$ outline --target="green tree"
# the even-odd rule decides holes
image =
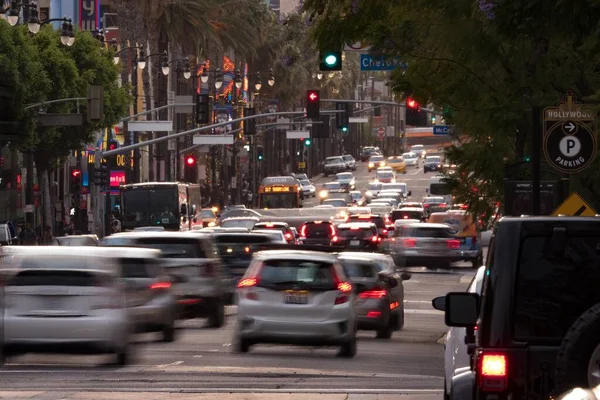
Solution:
[[[600,5],[593,0],[585,0],[575,3],[555,0],[522,2],[517,0],[489,1],[458,0],[453,2],[438,0],[414,0],[410,2],[395,2],[383,0],[306,0],[304,6],[314,20],[313,38],[323,47],[340,47],[346,42],[362,41],[371,44],[373,53],[400,57],[409,65],[406,71],[393,71],[392,86],[399,93],[410,94],[422,103],[450,107],[454,113],[452,120],[457,132],[471,144],[447,152],[452,162],[465,167],[478,181],[495,183],[496,188],[493,192],[500,198],[502,193],[503,160],[520,161],[530,150],[532,123],[532,106],[553,106],[567,90],[573,90],[581,100],[597,103],[600,86],[600,76],[597,72],[599,43],[597,35],[600,21],[594,16]],[[572,179],[573,186],[582,190],[596,203],[600,200],[599,169],[597,164]],[[460,192],[457,199],[467,198],[469,193]],[[491,152],[485,142],[494,146]]]
[[[43,27],[37,35],[33,36],[26,33],[26,27],[9,27],[4,21],[0,21],[0,37],[4,54],[0,56],[0,74],[5,72],[14,78],[17,101],[13,110],[14,116],[22,120],[22,139],[13,144],[21,151],[32,152],[40,180],[40,188],[42,192],[44,223],[52,227],[52,219],[49,177],[48,172],[52,170],[60,159],[64,159],[74,150],[79,150],[93,139],[95,133],[104,128],[112,126],[126,114],[127,107],[131,100],[127,87],[119,87],[117,82],[118,70],[114,64],[110,53],[100,47],[99,42],[88,33],[77,33],[75,42],[72,48],[60,45],[60,34],[49,26]],[[86,98],[88,85],[99,85],[104,87],[104,117],[102,121],[89,123],[85,117],[83,126],[75,127],[37,127],[35,121],[39,107],[24,111],[25,105],[66,98]],[[45,113],[67,113],[80,112],[86,114],[86,102],[70,102],[44,104]],[[4,56],[10,57],[13,53],[17,55],[13,64],[4,62]],[[25,67],[11,71],[10,67],[20,66]]]

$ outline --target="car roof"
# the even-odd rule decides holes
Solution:
[[[160,250],[136,247],[120,247],[116,253],[114,246],[79,246],[75,247],[57,246],[4,246],[2,249],[2,255],[14,254],[21,255],[29,255],[38,257],[57,256],[72,257],[76,256],[87,257],[130,258],[137,258],[141,257],[152,258],[158,258],[162,255]]]
[[[255,224],[255,228],[257,226],[265,225],[282,226],[289,227],[289,224],[285,222],[281,221],[262,221]]]
[[[189,238],[190,234],[195,235],[199,238],[203,238],[205,236],[199,232],[201,231],[185,231],[181,232],[167,231],[153,231],[155,232],[147,231],[134,231],[126,232],[116,233],[109,236],[104,239],[109,239],[113,237],[117,237],[120,238],[124,237],[131,238]]]
[[[256,220],[260,220],[260,218],[255,216],[235,216],[233,217],[224,217],[222,221],[223,222],[229,220],[247,220],[251,219]]]
[[[338,224],[338,228],[347,228],[352,227],[367,228],[376,227],[375,223],[369,222],[349,222],[345,223]]]
[[[440,223],[419,223],[421,222],[409,225],[407,226],[409,227],[422,228],[449,228],[449,225]]]
[[[301,260],[320,261],[324,262],[337,263],[337,257],[332,254],[317,251],[305,250],[265,250],[254,253],[254,257],[261,260],[276,259]]]
[[[421,207],[405,207],[400,209],[394,210],[392,210],[392,212],[399,211],[397,212],[410,211],[423,211],[425,210]]]

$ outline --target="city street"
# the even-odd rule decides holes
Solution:
[[[110,398],[93,396],[93,392],[113,391],[111,399],[136,398],[148,400],[155,397],[140,394],[133,397],[124,397],[114,392],[175,392],[184,393],[205,392],[330,393],[376,395],[389,395],[393,398],[427,400],[441,398],[440,390],[443,384],[443,347],[440,343],[445,330],[442,313],[432,309],[430,300],[449,291],[464,290],[473,275],[473,270],[468,268],[436,273],[426,273],[415,267],[412,280],[405,282],[406,294],[405,302],[406,326],[389,340],[375,339],[375,332],[360,332],[357,357],[350,359],[336,358],[337,349],[306,348],[289,346],[256,345],[248,354],[240,355],[231,353],[231,340],[235,323],[235,315],[229,316],[226,326],[218,330],[203,327],[204,320],[192,320],[182,323],[177,342],[170,344],[159,343],[155,334],[139,335],[136,340],[134,365],[122,368],[115,368],[109,365],[111,358],[107,356],[61,356],[32,354],[11,359],[3,372],[5,377],[2,390],[36,391],[17,398],[17,393],[0,392],[0,398],[60,399],[65,398]],[[376,399],[368,396],[359,399]],[[78,392],[88,392],[86,396]]]

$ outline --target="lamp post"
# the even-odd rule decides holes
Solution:
[[[22,3],[17,0],[12,0],[9,7],[3,10],[2,10],[8,23],[12,26],[15,26],[19,24],[21,10],[23,10],[23,19],[27,21],[28,30],[33,34],[37,34],[42,26],[51,22],[63,21],[61,32],[60,40],[63,45],[72,46],[75,40],[74,30],[72,20],[65,17],[61,18],[47,19],[40,23],[37,2],[29,3],[29,0],[23,0]]]

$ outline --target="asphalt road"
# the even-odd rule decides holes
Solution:
[[[0,399],[144,399],[212,399],[216,397],[226,400],[250,399],[389,400],[436,400],[442,398],[443,376],[443,336],[446,331],[442,313],[431,308],[431,300],[450,291],[464,290],[474,274],[474,270],[465,265],[454,269],[433,271],[422,268],[412,268],[413,278],[405,283],[405,328],[388,340],[375,339],[374,332],[359,332],[358,355],[352,359],[336,358],[337,349],[266,345],[254,345],[249,354],[232,354],[231,341],[236,322],[235,306],[230,308],[226,325],[218,330],[205,327],[203,320],[184,321],[180,324],[176,342],[168,344],[158,342],[158,335],[150,334],[135,337],[135,359],[129,367],[110,366],[111,356],[62,356],[30,354],[10,359],[4,369]],[[424,197],[430,174],[423,174],[422,168],[407,171],[402,180],[408,183],[414,200]],[[365,163],[360,164],[355,174],[360,189],[373,178],[367,173]],[[306,208],[319,202],[311,199],[305,202]],[[314,183],[323,183],[331,179],[320,177]]]
[[[304,394],[303,399],[311,398],[310,393],[334,394],[357,395],[377,395],[381,397],[359,397],[363,399],[390,398],[429,400],[441,398],[440,391],[443,384],[443,347],[440,340],[446,330],[443,321],[443,314],[431,308],[431,299],[449,291],[464,290],[475,272],[468,268],[435,273],[430,273],[415,267],[412,279],[405,283],[406,326],[389,340],[375,339],[374,332],[359,332],[358,355],[352,359],[336,358],[337,349],[287,346],[255,345],[247,355],[231,353],[231,340],[235,323],[235,314],[230,315],[225,326],[218,330],[204,327],[204,320],[192,320],[181,323],[176,343],[167,344],[158,342],[158,335],[148,334],[136,336],[134,364],[118,368],[110,366],[111,356],[63,356],[31,354],[10,359],[4,370],[2,390],[12,392],[0,392],[0,398],[62,399],[67,398],[143,398],[148,400],[148,396],[143,393],[125,397],[115,392],[240,393],[248,392]],[[101,397],[103,392],[112,391],[115,397]],[[24,397],[18,397],[14,391],[21,391]],[[27,398],[27,393],[37,393]]]

